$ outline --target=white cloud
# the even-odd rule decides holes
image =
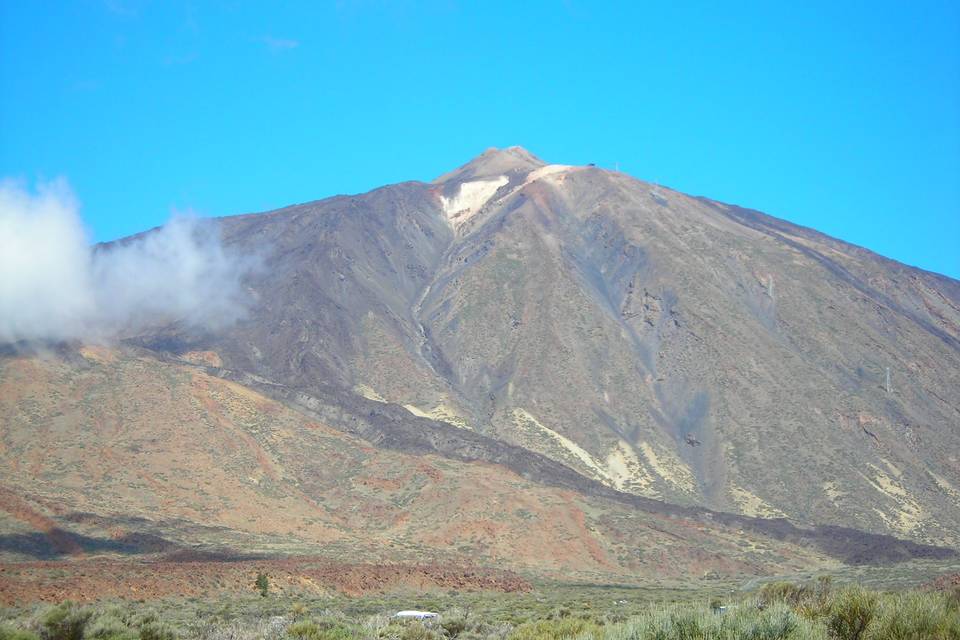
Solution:
[[[244,295],[241,280],[254,263],[227,252],[220,243],[216,222],[176,216],[164,226],[131,239],[105,246],[91,247],[78,213],[78,204],[64,181],[41,185],[34,193],[11,181],[0,182],[0,343],[27,340],[105,340],[175,321],[194,327],[218,328],[236,321],[244,312]]]

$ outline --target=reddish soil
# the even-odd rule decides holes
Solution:
[[[291,594],[300,593],[319,594],[337,591],[349,595],[386,592],[398,589],[477,591],[481,590],[510,592],[527,591],[532,587],[525,579],[508,571],[435,565],[399,565],[343,564],[315,558],[290,558],[280,560],[141,562],[117,560],[86,560],[49,562],[0,563],[0,605],[17,605],[39,601],[55,602],[67,599],[80,602],[114,598],[144,600],[172,597],[206,597],[224,594],[253,593],[256,576],[260,571],[268,575],[272,591]]]
[[[942,575],[926,585],[929,589],[940,591],[950,591],[960,589],[960,573]]]

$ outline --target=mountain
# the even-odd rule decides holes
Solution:
[[[830,237],[747,209],[685,194],[593,166],[552,165],[517,147],[491,151],[430,183],[409,182],[272,211],[217,220],[226,250],[259,258],[260,266],[244,283],[251,300],[246,318],[226,329],[206,333],[175,323],[135,335],[113,348],[68,345],[44,356],[12,352],[0,359],[0,479],[9,494],[7,550],[60,554],[50,537],[36,538],[38,526],[94,540],[112,529],[147,530],[180,543],[206,541],[265,552],[314,553],[317,546],[377,557],[472,556],[538,571],[628,575],[776,572],[781,569],[942,554],[960,538],[960,282],[900,264]]]

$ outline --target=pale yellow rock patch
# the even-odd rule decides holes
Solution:
[[[960,500],[960,492],[947,480],[932,471],[928,470],[928,474],[933,478],[937,485],[949,495],[954,498]]]
[[[904,533],[908,533],[917,527],[922,521],[924,514],[922,507],[900,483],[875,465],[869,464],[870,469],[874,472],[873,477],[861,474],[871,485],[890,499],[897,506],[886,511],[874,509],[890,527]]]
[[[78,349],[81,356],[90,361],[96,362],[100,364],[109,364],[114,362],[118,359],[116,352],[107,347],[99,345],[84,345]]]
[[[657,453],[651,444],[643,440],[638,445],[652,470],[664,480],[684,491],[691,493],[696,493],[696,481],[690,469],[679,459],[664,452]]]
[[[753,517],[772,518],[785,517],[785,514],[745,488],[736,486],[732,486],[729,490],[731,497],[736,504],[741,513]]]
[[[633,448],[626,441],[620,440],[608,455],[606,460],[607,474],[616,489],[639,493],[653,497],[659,497],[658,493],[651,488],[653,478],[649,471],[644,467]]]
[[[365,384],[360,384],[355,386],[353,390],[360,395],[368,399],[383,403],[389,402],[375,390],[371,387]]]
[[[526,409],[518,408],[513,410],[513,421],[519,431],[529,439],[529,448],[544,454],[560,452],[592,477],[611,485],[610,477],[606,469],[585,449],[569,438],[555,431],[538,420]]]
[[[835,482],[830,481],[826,481],[822,485],[824,492],[831,501],[835,503],[840,496],[845,495],[845,492],[841,491],[837,486]]]
[[[472,431],[472,427],[467,420],[458,414],[455,410],[448,406],[443,404],[439,404],[435,407],[431,409],[423,409],[412,404],[404,404],[403,406],[412,413],[420,417],[428,418],[449,423],[456,427]]]

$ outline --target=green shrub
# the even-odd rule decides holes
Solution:
[[[602,628],[592,621],[569,617],[563,617],[558,619],[538,621],[521,625],[508,636],[509,640],[558,640],[566,638],[595,638],[599,640],[603,638]]]
[[[335,622],[326,621],[303,620],[294,623],[287,628],[286,632],[288,636],[297,640],[351,640],[355,637],[351,630],[344,626]]]
[[[949,610],[960,611],[960,586],[956,586],[944,592],[943,591],[944,604]]]
[[[833,591],[833,577],[829,575],[822,575],[817,578],[816,592],[820,595],[827,596]]]
[[[649,611],[632,618],[625,624],[607,627],[603,640],[819,640],[824,637],[822,633],[817,633],[813,623],[802,619],[782,602],[761,611],[753,607],[740,607],[722,614],[713,612],[705,608],[674,607]]]
[[[398,640],[442,640],[443,636],[442,632],[436,630],[428,627],[418,621],[405,621],[393,620],[386,626],[379,630],[378,637],[383,639]]]
[[[161,622],[157,621],[151,621],[140,626],[139,633],[139,640],[176,640],[176,634],[172,628]]]
[[[84,633],[84,637],[88,640],[136,640],[139,636],[136,630],[130,628],[128,624],[117,614],[110,612],[99,616],[89,623]]]
[[[269,579],[267,575],[262,572],[258,572],[254,584],[256,588],[259,592],[262,597],[266,597],[269,593]]]
[[[949,640],[960,639],[960,613],[950,607],[947,598],[941,594],[916,592],[891,597],[884,601],[876,618],[869,628],[866,637],[872,640]]]
[[[457,636],[457,640],[505,640],[508,636],[512,629],[512,625],[502,623],[490,625],[481,623],[473,626],[462,632]]]
[[[90,618],[92,613],[89,609],[80,607],[69,600],[55,606],[51,607],[41,614],[39,621],[40,636],[42,640],[83,640],[85,628]]]
[[[316,623],[310,620],[304,620],[293,623],[285,630],[288,636],[297,640],[318,640],[320,637],[321,629]]]
[[[749,640],[783,640],[794,637],[800,626],[798,616],[788,609],[775,609],[752,615],[754,619],[736,619],[737,633],[732,636]]]
[[[290,606],[290,613],[291,617],[295,620],[299,620],[303,618],[308,612],[308,608],[303,602],[297,602]]]
[[[34,632],[27,630],[18,628],[6,623],[0,623],[0,640],[39,640],[39,637]]]
[[[449,617],[445,617],[440,624],[448,638],[457,638],[461,633],[467,629],[467,623],[465,618],[460,616],[453,616]]]
[[[857,587],[838,592],[830,601],[825,620],[827,628],[832,637],[838,640],[860,640],[866,637],[867,629],[878,612],[878,599],[876,594]]]
[[[763,586],[759,594],[759,598],[762,604],[766,605],[779,602],[784,603],[792,607],[797,607],[812,599],[815,594],[813,589],[805,585],[799,585],[782,581],[769,583]]]

